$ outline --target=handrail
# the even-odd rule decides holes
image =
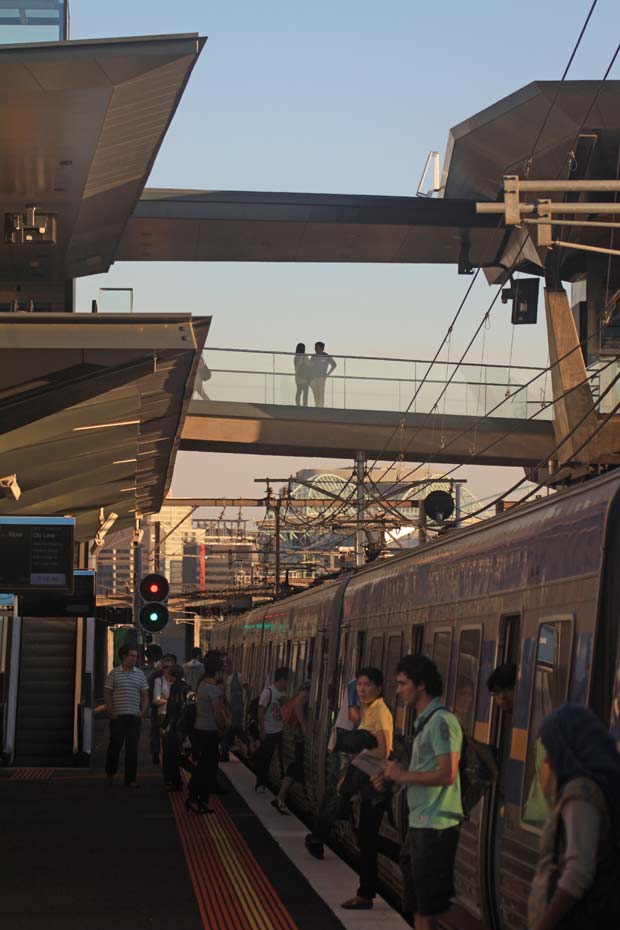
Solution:
[[[403,377],[391,377],[352,375],[339,375],[331,373],[327,380],[339,380],[378,381],[408,383],[417,384],[419,379]],[[228,369],[210,368],[211,373],[243,374],[250,375],[262,375],[267,374],[279,377],[295,378],[295,371],[289,371],[283,372],[279,371],[267,372],[262,370]],[[518,388],[523,386],[516,383],[504,382],[469,381],[454,380],[450,385],[476,386],[508,388],[512,386]],[[445,384],[445,380],[426,379],[425,384]]]
[[[540,366],[531,366],[497,363],[453,362],[445,360],[439,360],[433,363],[437,366],[443,366],[485,368],[507,368],[511,370],[538,371],[542,373],[545,369]],[[427,359],[416,359],[397,357],[365,356],[338,354],[330,352],[329,355],[336,359],[352,359],[364,361],[380,361],[430,365],[431,361]],[[297,353],[277,350],[269,350],[205,346],[204,353],[211,352],[224,352],[269,355],[282,355],[294,358]],[[305,354],[312,357],[313,353],[307,351]]]

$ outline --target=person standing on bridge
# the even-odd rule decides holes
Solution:
[[[296,389],[296,393],[295,402],[297,406],[303,405],[305,408],[308,404],[308,394],[310,382],[310,360],[306,354],[305,343],[298,343],[296,347],[294,361]]]
[[[325,352],[325,344],[322,342],[315,342],[315,354],[309,359],[310,388],[311,386],[316,408],[324,408],[324,402],[325,386],[327,378],[335,369],[337,365],[335,361],[330,355]]]
[[[112,670],[108,676],[104,688],[105,705],[110,721],[110,740],[106,756],[105,769],[110,787],[118,767],[120,751],[125,743],[125,787],[132,788],[137,787],[137,764],[140,721],[148,706],[149,685],[142,671],[136,668],[138,657],[137,646],[125,643],[118,651],[122,664]]]

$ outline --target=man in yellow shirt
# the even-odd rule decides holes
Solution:
[[[377,888],[378,872],[378,835],[385,808],[385,802],[371,788],[368,781],[361,790],[360,818],[358,828],[358,843],[360,854],[360,882],[356,895],[342,905],[344,909],[357,910],[367,910],[372,909]],[[368,751],[383,760],[387,760],[393,746],[393,717],[382,696],[383,688],[383,676],[381,670],[373,667],[364,667],[357,674],[357,691],[360,702],[361,716],[358,730],[364,730],[373,735],[377,745]],[[344,783],[341,790],[347,791]]]

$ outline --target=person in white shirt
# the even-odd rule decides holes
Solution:
[[[325,386],[327,378],[337,366],[336,362],[330,355],[325,352],[325,345],[322,341],[315,344],[315,354],[310,358],[309,363],[310,386],[312,391],[316,407],[320,408],[324,407],[324,402]]]
[[[255,790],[267,788],[272,757],[281,744],[283,727],[281,716],[281,706],[286,697],[286,693],[290,671],[287,667],[278,667],[274,673],[274,684],[264,689],[259,698],[258,715],[260,746],[255,756],[256,785]]]
[[[137,787],[137,761],[140,730],[140,721],[147,708],[149,687],[146,678],[141,670],[137,669],[138,652],[135,645],[125,644],[118,650],[122,664],[113,669],[108,675],[104,688],[105,705],[110,722],[110,740],[106,756],[105,769],[109,785],[111,785],[118,768],[119,756],[124,743],[125,745],[125,787]]]
[[[196,691],[199,682],[204,675],[204,667],[202,659],[202,655],[200,647],[192,648],[190,659],[183,664],[184,678],[191,691]]]

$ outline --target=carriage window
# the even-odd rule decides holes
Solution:
[[[472,734],[474,724],[481,638],[481,630],[464,630],[460,636],[454,704],[453,710],[467,736]]]
[[[405,714],[405,708],[402,706],[397,707],[396,688],[396,668],[402,656],[402,635],[389,635],[387,645],[387,651],[384,672],[384,694],[385,700],[393,713],[395,729],[398,732],[402,732],[404,724]]]
[[[381,669],[383,656],[383,635],[373,637],[371,641],[369,659],[369,666]]]
[[[452,631],[444,631],[435,633],[433,641],[433,651],[432,658],[442,677],[444,689],[443,693],[446,693],[449,672]]]
[[[423,653],[424,624],[417,624],[412,627],[411,634],[411,646],[410,653],[414,655]]]
[[[571,657],[572,623],[568,621],[542,623],[539,629],[528,739],[522,806],[522,822],[538,828],[542,827],[548,815],[549,807],[539,781],[540,768],[545,755],[544,747],[537,735],[542,720],[556,707],[562,704],[566,699]]]

